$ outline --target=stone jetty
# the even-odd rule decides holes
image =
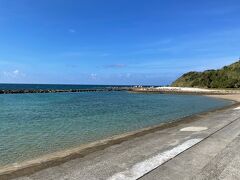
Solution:
[[[0,94],[16,94],[33,93],[60,93],[69,92],[73,93],[78,92],[95,92],[112,91],[131,91],[132,88],[130,87],[109,87],[105,88],[89,89],[26,89],[8,90],[1,90],[0,88]]]

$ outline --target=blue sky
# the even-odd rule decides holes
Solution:
[[[115,0],[43,0],[39,1],[27,0],[0,0],[0,82],[5,83],[56,83],[79,84],[135,84],[158,85],[168,84],[181,74],[191,70],[201,71],[206,69],[217,68],[236,61],[240,55],[240,0],[234,0]]]

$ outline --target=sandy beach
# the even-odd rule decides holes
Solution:
[[[132,89],[133,92],[148,93],[159,93],[176,94],[190,94],[207,95],[217,95],[234,94],[240,94],[240,90],[228,89],[213,89],[201,88],[183,87],[136,87]],[[220,95],[219,97],[221,98]]]
[[[215,98],[219,98],[228,100],[232,100],[235,101],[240,102],[240,94],[227,94],[223,95],[207,95],[207,96]]]

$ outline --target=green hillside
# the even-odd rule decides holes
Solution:
[[[238,61],[228,66],[224,66],[222,69],[214,70],[209,70],[202,72],[189,72],[183,75],[174,82],[173,81],[172,86],[181,87],[193,87],[214,88],[240,88],[240,61]]]

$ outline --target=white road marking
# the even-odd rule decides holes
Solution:
[[[209,128],[205,127],[196,127],[192,126],[194,127],[186,127],[179,130],[181,131],[185,131],[196,132],[206,130]]]
[[[141,177],[145,174],[156,168],[164,163],[169,160],[173,158],[182,152],[186,150],[203,140],[204,139],[200,138],[198,139],[191,139],[177,146],[170,150],[157,154],[157,155],[136,164],[131,167],[131,168],[121,172],[115,174],[111,177],[107,179],[109,180],[135,180]]]
[[[240,106],[236,108],[233,109],[236,110],[240,110]]]

